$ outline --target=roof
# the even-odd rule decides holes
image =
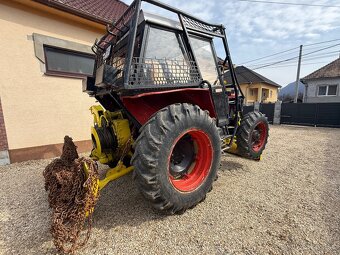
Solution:
[[[244,66],[237,66],[235,69],[235,71],[239,84],[243,84],[260,83],[266,83],[277,87],[281,87],[280,85],[271,80]],[[231,79],[230,73],[229,71],[224,74],[224,78],[229,82]]]
[[[112,23],[112,21],[117,20],[125,11],[128,7],[128,5],[119,0],[33,0],[35,1],[66,12],[82,17],[86,19],[94,21],[98,23],[105,24]]]
[[[340,77],[340,56],[339,58],[328,64],[310,74],[303,78],[302,80],[308,80],[322,78],[331,78]]]
[[[146,21],[164,26],[168,27],[173,29],[182,30],[182,26],[181,25],[178,21],[171,19],[158,15],[151,13],[142,11],[140,16],[139,18],[139,22]]]

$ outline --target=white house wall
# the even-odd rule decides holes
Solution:
[[[307,81],[308,86],[306,102],[309,103],[317,103],[336,102],[340,102],[340,77],[336,78],[320,79]],[[323,85],[338,85],[337,91],[337,95],[335,96],[317,96],[318,89],[319,88],[317,87]]]

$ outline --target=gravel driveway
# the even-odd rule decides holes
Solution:
[[[231,155],[223,156],[218,180],[204,202],[183,214],[165,217],[154,212],[137,190],[130,174],[112,183],[102,192],[94,215],[95,219],[94,228],[89,243],[77,254],[269,254],[339,254],[340,250],[340,129],[280,126],[271,126],[269,142],[262,161],[257,162]],[[0,167],[0,254],[56,254],[49,231],[49,220],[50,212],[47,202],[47,195],[44,190],[42,172],[50,160],[38,160]]]

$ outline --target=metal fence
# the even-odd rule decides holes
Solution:
[[[274,115],[274,111],[275,105],[274,103],[270,103],[266,104],[263,103],[261,104],[260,105],[259,111],[266,115],[267,118],[269,123],[273,124]]]
[[[243,114],[246,114],[250,112],[254,111],[254,105],[250,105],[252,106],[243,106]]]
[[[275,117],[277,120],[276,122],[277,124],[279,119],[281,124],[302,125],[310,126],[329,127],[340,127],[340,103],[301,103],[296,104],[292,103],[283,103],[278,105],[281,106],[281,112],[278,107],[278,112]],[[273,123],[275,108],[275,104],[267,104],[261,103],[258,108],[260,112],[264,113],[267,117],[269,122]],[[243,113],[245,114],[257,108],[253,106],[244,106]]]
[[[297,104],[287,103],[281,106],[281,124],[306,125],[310,126],[331,127],[340,127],[340,103],[309,103]]]
[[[272,124],[273,122],[274,116],[274,112],[275,104],[273,103],[265,104],[263,103],[259,105],[259,111],[264,114],[265,114],[268,120],[268,122]],[[256,107],[253,105],[249,105],[251,106],[244,106],[243,109],[243,114],[246,114],[255,110]]]

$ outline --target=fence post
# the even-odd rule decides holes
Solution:
[[[315,108],[314,123],[314,127],[317,127],[318,113],[319,108],[319,104],[317,102],[315,106],[317,108]]]
[[[260,103],[259,102],[255,102],[254,105],[254,111],[260,111]]]
[[[278,125],[280,124],[281,114],[281,109],[282,103],[281,101],[277,101],[276,103],[275,101],[274,112],[273,123],[274,125]]]

